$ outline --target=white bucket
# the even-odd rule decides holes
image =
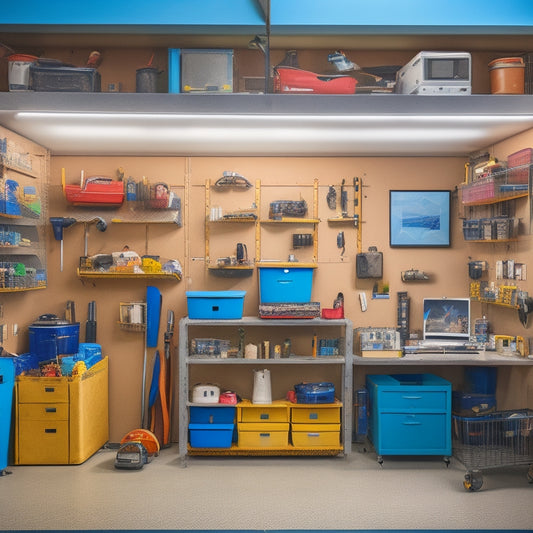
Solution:
[[[8,77],[9,91],[16,91],[29,90],[31,89],[30,76],[30,66],[37,58],[37,57],[21,54],[10,55],[8,59]]]
[[[254,370],[254,381],[252,403],[255,404],[272,404],[271,384],[270,371],[266,369],[262,370]]]

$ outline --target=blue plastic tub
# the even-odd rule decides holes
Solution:
[[[192,448],[231,448],[234,425],[232,424],[189,424],[189,442]]]
[[[186,291],[187,301],[188,315],[190,319],[241,319],[243,314],[244,297],[247,291]]]
[[[280,267],[258,267],[259,274],[260,294],[260,303],[306,303],[311,301],[312,285],[313,268],[301,267],[288,268]]]
[[[235,415],[236,409],[234,406],[222,407],[218,407],[208,406],[204,407],[194,406],[189,407],[189,416],[191,424],[233,424],[235,420]]]

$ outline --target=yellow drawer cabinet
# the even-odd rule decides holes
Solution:
[[[338,424],[341,422],[341,408],[342,404],[339,402],[328,404],[316,404],[311,406],[307,404],[291,404],[291,422],[308,424],[312,423],[329,424],[329,423]]]
[[[286,448],[289,443],[289,423],[278,422],[258,423],[251,422],[238,424],[238,446],[246,448]]]
[[[291,436],[293,446],[299,448],[325,447],[330,448],[340,447],[340,433],[341,425],[339,424],[293,424],[291,426]]]
[[[109,436],[108,419],[108,361],[107,356],[80,377],[70,378],[66,377],[56,378],[17,376],[16,383],[15,449],[14,454],[15,464],[81,464],[107,442]]]

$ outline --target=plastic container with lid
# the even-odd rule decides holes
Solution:
[[[35,56],[22,54],[13,54],[8,57],[8,77],[9,91],[31,90],[30,65],[39,58]]]
[[[506,58],[499,58],[494,60],[489,63],[491,94],[524,94],[524,71],[525,67],[523,58],[519,57],[508,57]]]

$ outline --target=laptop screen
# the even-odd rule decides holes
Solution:
[[[470,337],[470,302],[469,298],[425,298],[423,301],[423,330],[424,340],[435,340],[464,342],[468,342]]]

